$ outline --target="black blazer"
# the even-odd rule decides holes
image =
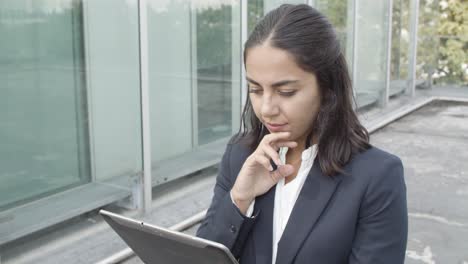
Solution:
[[[356,155],[345,167],[346,175],[339,175],[332,178],[322,174],[317,159],[311,169],[300,193],[278,245],[276,264],[304,263],[331,264],[397,264],[404,263],[408,229],[407,216],[406,187],[404,180],[402,163],[399,158],[372,146],[364,152]],[[221,243],[228,247],[241,264],[272,264],[272,246],[273,212],[275,191],[274,187],[263,195],[256,197],[253,218],[246,218],[232,202],[229,193],[245,160],[253,152],[241,143],[229,143],[222,159],[214,190],[214,196],[205,218],[197,232],[197,236]]]

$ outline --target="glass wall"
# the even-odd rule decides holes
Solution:
[[[240,110],[240,23],[240,5],[238,1],[182,2],[163,2],[154,0],[149,2],[148,11],[149,45],[149,57],[152,146],[153,161],[159,161],[176,156],[220,139],[230,137],[233,131],[238,129]]]
[[[83,1],[83,19],[85,24],[84,37],[84,43],[86,52],[87,88],[89,96],[88,108],[89,116],[91,144],[91,156],[93,172],[93,177],[98,181],[105,181],[136,174],[142,171],[141,142],[140,93],[139,65],[138,20],[137,0],[130,1],[122,0],[102,0],[98,1]]]
[[[0,99],[0,211],[61,190],[85,183],[90,181],[88,124],[87,119],[88,113],[86,109],[87,101],[83,35],[82,6],[80,2],[65,1],[53,7],[42,5],[37,1],[15,1],[0,1],[0,35],[4,36],[0,42],[0,78],[1,82]]]
[[[355,43],[356,47],[355,68],[355,78],[354,82],[358,106],[365,106],[379,101],[383,99],[383,95],[386,88],[387,65],[388,33],[388,17],[391,13],[391,8],[388,1],[360,0],[356,0],[356,36]]]
[[[238,60],[240,53],[239,40],[240,42],[240,5],[234,5],[218,4],[218,6],[196,6],[194,12],[196,12],[196,78],[198,123],[197,134],[198,145],[202,145],[231,135],[233,129],[232,116],[240,114],[239,109],[232,109],[232,92],[240,94],[239,83],[240,80]],[[237,64],[233,66],[233,58]],[[236,130],[239,124],[234,124]],[[237,17],[232,16],[237,14]]]
[[[390,72],[391,76],[390,89],[390,95],[395,95],[405,90],[408,84],[409,49],[410,33],[409,23],[410,15],[410,0],[394,0],[392,10],[392,26],[391,59],[391,67]]]
[[[353,23],[354,13],[353,0],[334,0],[330,1],[322,0],[316,0],[311,2],[315,8],[327,16],[327,17],[335,28],[337,34],[340,41],[341,47],[347,59],[348,65],[350,72],[352,72],[353,49],[354,33]]]
[[[0,35],[4,36],[0,42],[0,218],[0,244],[72,217],[79,212],[90,210],[109,203],[109,197],[125,197],[131,193],[132,177],[142,172],[139,73],[139,61],[137,1],[115,0],[88,1],[70,0],[57,1],[35,0],[2,0],[0,4]]]

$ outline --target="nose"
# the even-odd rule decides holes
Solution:
[[[263,100],[262,98],[261,112],[262,116],[268,119],[269,119],[279,114],[279,106],[276,104],[271,96],[264,96]]]

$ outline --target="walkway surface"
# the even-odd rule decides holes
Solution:
[[[407,188],[409,216],[409,235],[406,258],[406,263],[410,264],[423,263],[432,264],[439,263],[468,264],[468,104],[440,102],[433,102],[376,132],[371,137],[373,144],[399,156],[404,163]]]

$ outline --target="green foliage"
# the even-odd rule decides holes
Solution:
[[[422,0],[420,7],[419,25],[418,34],[419,38],[418,47],[418,65],[422,66],[418,70],[418,76],[423,76],[433,74],[435,84],[455,84],[468,85],[468,1],[460,0],[442,0],[438,2],[429,0]]]
[[[231,16],[232,7],[228,5],[223,5],[219,8],[210,8],[198,11],[196,11],[197,31],[196,45],[197,49],[197,62],[199,70],[206,70],[213,71],[213,67],[224,72],[224,67],[228,67],[231,63],[232,24],[233,23]],[[219,67],[221,64],[223,67]]]
[[[393,0],[392,21],[392,25],[391,70],[391,80],[404,80],[408,78],[408,68],[409,60],[408,56],[409,50],[409,0]]]
[[[250,34],[255,26],[258,22],[263,16],[264,5],[263,4],[263,0],[249,0],[248,3],[248,30],[248,34]]]
[[[443,77],[445,82],[454,83],[460,82],[468,85],[468,69],[466,65],[468,62],[468,2],[459,0],[450,0],[446,1],[449,5],[440,7],[440,21],[438,29],[438,34],[441,35],[439,51],[440,55],[438,63],[438,70]]]

